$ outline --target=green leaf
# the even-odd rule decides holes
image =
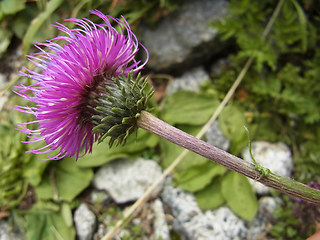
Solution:
[[[257,212],[258,208],[258,202],[255,194],[252,189],[251,185],[246,177],[235,172],[229,171],[222,181],[222,194],[227,204],[233,212],[242,218],[246,220],[251,221],[255,216]]]
[[[171,124],[181,124],[200,125],[205,124],[212,114],[217,107],[219,103],[215,98],[208,94],[192,92],[190,91],[177,91],[166,99],[164,111],[163,120]]]
[[[132,157],[136,154],[147,148],[151,148],[155,146],[159,141],[159,137],[144,130],[138,128],[137,139],[134,133],[128,137],[127,143],[123,147],[122,145],[113,147],[110,148],[106,142],[103,142],[99,144],[94,144],[92,154],[88,154],[82,158],[80,158],[76,164],[80,167],[93,167],[100,166],[108,162],[118,158]]]
[[[199,206],[202,210],[207,210],[216,208],[222,205],[225,201],[221,192],[221,184],[220,179],[222,178],[214,178],[214,179],[211,184],[207,186],[203,189],[195,193],[196,200]]]
[[[93,177],[93,173],[92,169],[84,169],[77,166],[77,162],[70,158],[66,158],[56,163],[51,165],[51,169],[48,169],[49,173],[43,179],[43,180],[39,186],[35,187],[35,190],[38,198],[46,200],[50,199],[59,200],[71,201],[89,185]]]
[[[68,227],[72,227],[73,225],[73,219],[70,205],[64,202],[63,202],[61,206],[61,215],[63,218],[65,223]]]
[[[35,186],[39,185],[42,179],[42,175],[46,168],[50,162],[51,161],[42,161],[38,160],[38,157],[40,156],[31,155],[32,159],[24,166],[23,176],[31,185]]]
[[[25,0],[4,0],[0,2],[1,5],[0,8],[5,15],[14,14],[18,12],[19,11],[23,10],[25,7]]]
[[[247,144],[247,137],[245,132],[244,127],[246,124],[246,122],[243,111],[241,111],[240,107],[234,106],[235,105],[230,105],[226,107],[225,108],[220,115],[219,120],[220,127],[224,135],[231,140],[231,145],[229,151],[233,154],[238,154]]]
[[[7,49],[10,43],[12,35],[12,33],[8,31],[3,30],[5,29],[0,28],[0,58],[2,55]]]
[[[65,219],[62,214],[61,209],[59,212],[45,211],[31,211],[27,212],[26,217],[26,225],[27,223],[26,230],[27,228],[26,237],[29,240],[43,240],[41,239],[52,240],[75,239],[75,231],[73,227],[66,223]],[[70,208],[63,211],[69,211],[68,215],[72,216]]]
[[[200,165],[189,168],[184,171],[180,174],[177,174],[175,179],[178,186],[185,190],[192,192],[198,191],[202,189],[208,185],[212,180],[215,176],[221,175],[225,173],[226,172],[226,168],[216,163],[212,162],[208,160],[205,164]]]
[[[31,23],[23,39],[23,53],[27,53],[31,44],[35,42],[35,37],[39,31],[39,30],[43,24],[53,13],[63,2],[63,0],[52,0],[50,1],[49,1],[44,12],[40,13],[37,18],[34,19]]]

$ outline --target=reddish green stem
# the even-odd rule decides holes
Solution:
[[[138,126],[165,139],[191,151],[211,160],[224,166],[231,170],[255,180],[267,186],[294,197],[320,205],[320,191],[309,187],[294,180],[276,175],[271,172],[266,176],[261,177],[260,172],[256,170],[253,164],[246,161],[213,146],[182,131],[157,118],[151,114],[143,110],[139,119],[138,120]]]

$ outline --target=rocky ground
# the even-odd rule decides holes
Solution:
[[[165,88],[158,89],[158,95],[169,95],[180,89],[198,91],[201,84],[209,79],[211,71],[219,71],[219,66],[225,62],[221,57],[228,46],[220,42],[215,30],[208,25],[213,21],[227,15],[227,0],[204,0],[194,1],[188,0],[177,11],[161,20],[155,29],[149,29],[144,26],[140,29],[140,38],[148,50],[150,57],[147,69],[148,73],[168,74],[172,79]],[[157,239],[170,240],[172,231],[182,239],[224,239],[262,239],[266,231],[270,228],[272,219],[271,215],[277,204],[277,199],[271,197],[267,188],[256,182],[251,182],[256,192],[259,196],[259,212],[253,221],[249,222],[243,220],[238,217],[226,206],[213,210],[201,211],[197,204],[193,195],[172,185],[171,178],[167,178],[165,182],[154,191],[151,199],[131,223],[141,227],[146,234],[142,239]],[[118,220],[111,219],[109,215],[97,215],[98,211],[94,211],[91,206],[95,203],[105,207],[117,205],[124,209],[142,196],[150,184],[156,180],[162,173],[160,166],[154,161],[141,158],[135,161],[128,159],[117,160],[103,166],[97,171],[90,190],[88,202],[83,202],[74,212],[74,219],[77,235],[80,240],[99,239],[108,231],[107,224]],[[290,176],[293,165],[290,150],[283,143],[253,142],[253,153],[257,160],[275,173],[284,176]],[[227,151],[230,144],[219,128],[219,122],[214,122],[206,134],[206,138],[209,143]],[[11,229],[5,221],[0,221],[0,240],[15,239],[23,239],[17,231]],[[0,84],[4,85],[10,74],[2,68],[0,75]],[[247,148],[242,153],[242,157],[248,161],[252,161]],[[129,232],[125,229],[120,232],[119,237],[124,236]],[[10,62],[15,64],[13,70],[20,66],[12,60]],[[19,57],[20,51],[16,50],[13,55]]]

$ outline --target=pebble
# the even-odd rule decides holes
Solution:
[[[96,226],[96,218],[95,214],[91,211],[85,203],[82,203],[75,211],[74,215],[74,219],[76,231],[79,240],[91,240],[93,236]]]

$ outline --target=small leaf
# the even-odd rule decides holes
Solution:
[[[202,210],[207,210],[216,208],[222,205],[225,201],[221,192],[221,185],[220,178],[215,178],[210,185],[207,186],[203,189],[202,190],[195,193],[196,200],[199,206]]]
[[[72,227],[73,225],[73,219],[70,205],[64,202],[63,202],[61,206],[61,213],[62,217],[64,220],[64,221],[68,227]]]
[[[235,214],[246,220],[251,221],[255,216],[257,212],[258,208],[258,202],[255,194],[252,189],[251,185],[246,177],[235,172],[229,171],[222,181],[222,193],[225,200],[227,204]]]

